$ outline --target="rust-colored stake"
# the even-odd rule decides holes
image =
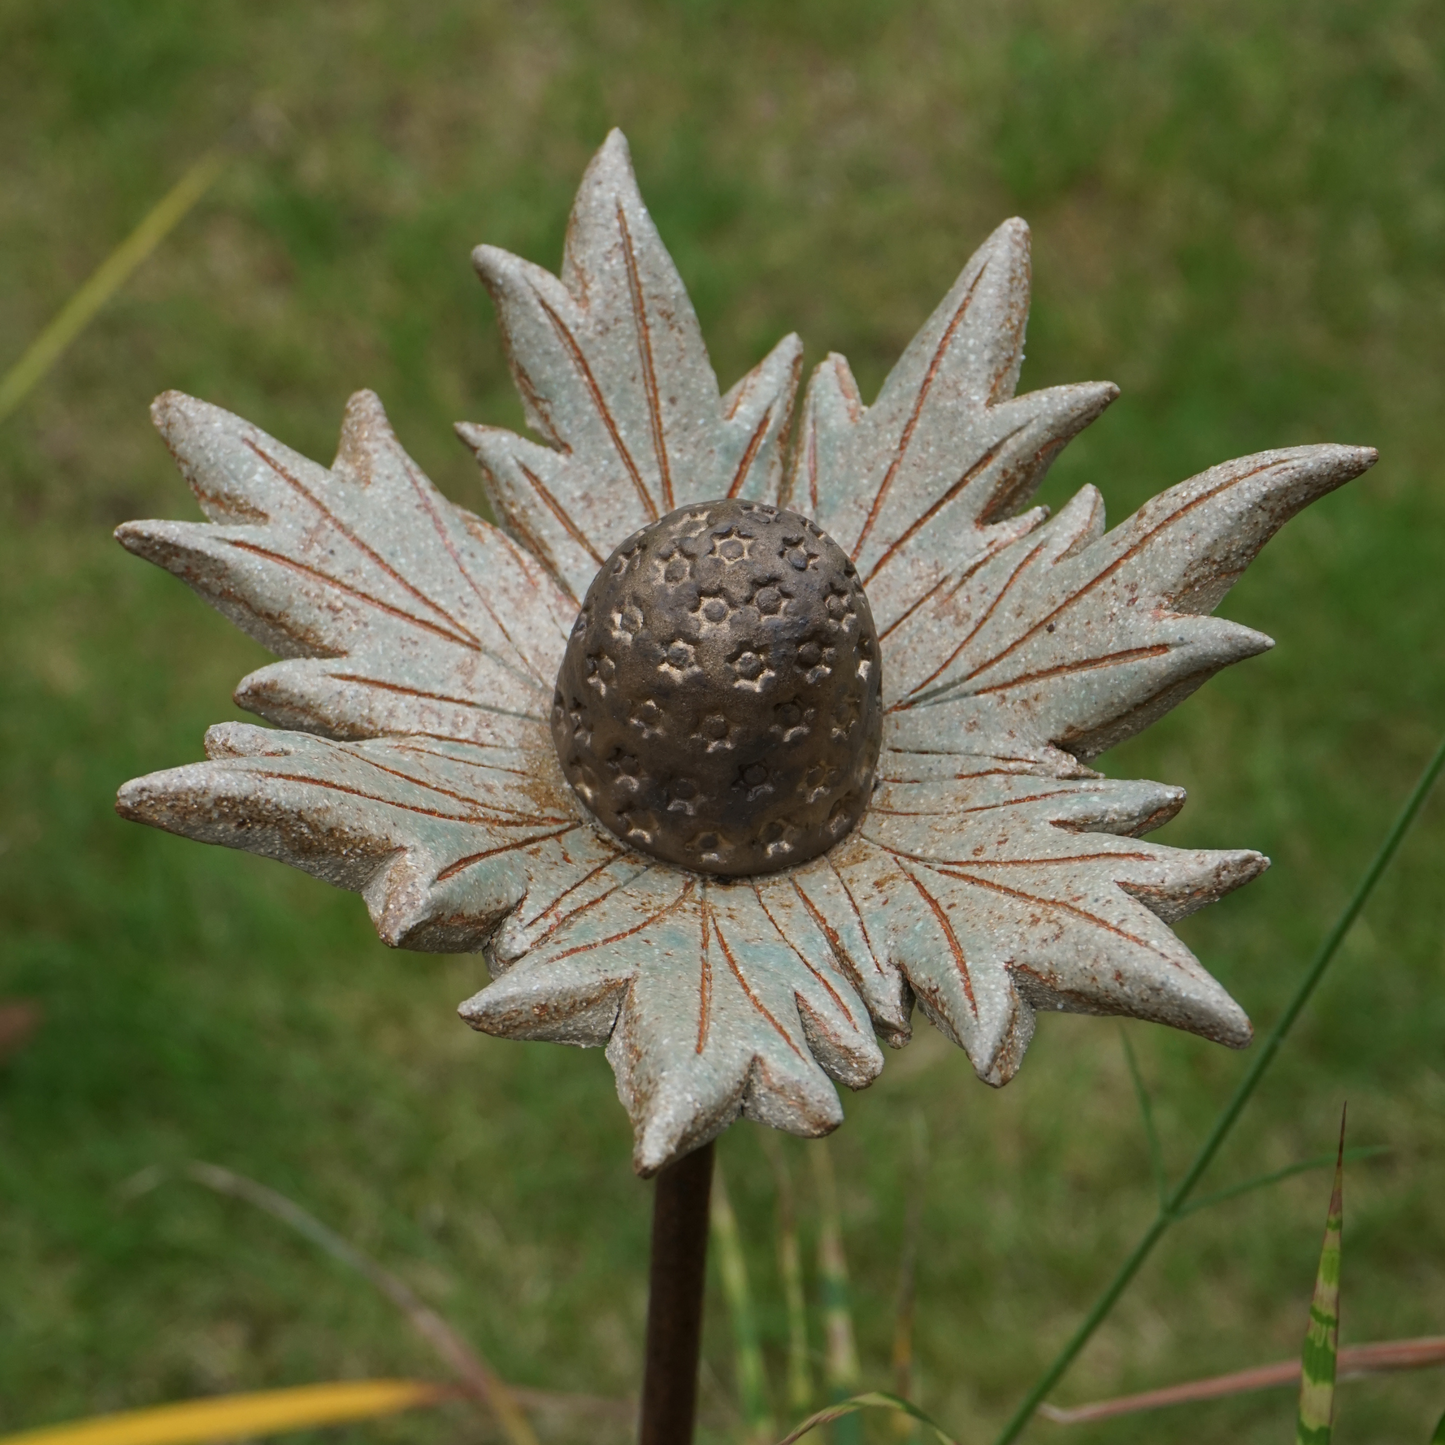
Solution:
[[[691,1445],[694,1436],[714,1147],[711,1142],[662,1170],[656,1178],[652,1232],[645,1365],[639,1438],[640,1445]]]

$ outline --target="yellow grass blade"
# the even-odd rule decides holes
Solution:
[[[888,1410],[919,1423],[932,1433],[940,1445],[958,1445],[957,1441],[948,1435],[929,1417],[909,1402],[887,1392],[874,1391],[857,1395],[828,1407],[805,1420],[785,1437],[778,1445],[792,1445],[820,1426],[847,1418],[854,1418],[862,1409],[875,1408]]]
[[[204,194],[225,166],[224,153],[214,149],[195,162],[76,292],[0,380],[0,422],[12,412],[110,298]]]
[[[226,1396],[108,1415],[1,1436],[0,1445],[190,1445],[194,1442],[255,1437],[382,1416],[456,1397],[456,1388],[434,1382],[384,1379],[339,1382]]]

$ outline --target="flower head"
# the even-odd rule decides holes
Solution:
[[[126,817],[285,861],[363,895],[384,941],[417,950],[482,952],[496,980],[461,1007],[469,1024],[499,1036],[605,1046],[636,1131],[635,1166],[649,1174],[745,1115],[808,1136],[841,1122],[834,1081],[861,1088],[883,1067],[877,1040],[905,1044],[914,1002],[993,1085],[1013,1077],[1042,1009],[1142,1017],[1242,1047],[1249,1021],[1166,926],[1265,868],[1256,852],[1176,850],[1139,841],[1183,805],[1180,789],[1102,778],[1087,761],[1163,714],[1221,667],[1271,646],[1260,633],[1208,615],[1269,536],[1294,512],[1372,464],[1368,449],[1312,445],[1224,463],[1165,492],[1107,533],[1099,493],[1087,486],[1056,517],[1023,508],[1057,451],[1117,395],[1106,382],[1015,395],[1028,301],[1028,230],[1014,219],[987,239],[866,408],[843,357],[821,363],[792,426],[802,344],[791,335],[722,396],[685,291],[636,190],[623,137],[614,131],[587,171],[572,215],[561,277],[487,246],[474,259],[497,304],[516,381],[540,444],[488,426],[458,428],[480,463],[496,526],[444,499],[400,448],[373,394],[352,397],[333,466],[314,464],[228,412],[172,393],[153,412],[209,523],[132,522],[117,533],[124,546],[170,569],[283,659],[242,680],[236,701],[276,726],[211,728],[206,761],[129,782],[117,804]]]

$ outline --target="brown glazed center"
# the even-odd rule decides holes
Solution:
[[[808,520],[764,504],[726,500],[679,509],[630,537],[608,559],[590,587],[571,634],[556,685],[551,727],[559,759],[572,786],[599,821],[631,847],[689,869],[728,877],[768,872],[806,861],[834,845],[861,817],[872,790],[882,728],[880,653],[870,609],[853,565],[834,542]]]

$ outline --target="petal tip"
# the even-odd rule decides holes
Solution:
[[[117,526],[112,533],[114,538],[124,549],[133,554],[144,556],[149,537],[148,524],[143,521],[129,521]]]
[[[388,425],[385,409],[378,394],[370,388],[361,388],[351,394],[346,403],[343,421],[343,428],[376,424]]]
[[[1350,469],[1350,476],[1358,476],[1372,467],[1380,460],[1377,448],[1366,446],[1338,445],[1335,449],[1344,468]]]
[[[127,781],[117,792],[114,806],[117,814],[128,821],[155,825],[167,796],[165,791],[156,781],[165,774],[151,774]]]
[[[458,1005],[457,1012],[459,1017],[471,1027],[476,1030],[485,1032],[488,1012],[485,996],[487,990],[484,988]]]
[[[155,397],[150,406],[150,414],[153,424],[163,437],[168,437],[171,429],[195,400],[187,394],[175,389],[168,389]]]
[[[1238,1050],[1249,1047],[1253,1041],[1253,1027],[1248,1017],[1240,1007],[1230,999],[1231,1010],[1220,1018],[1217,1030],[1211,1033],[1210,1037],[1227,1047]]]
[[[1031,243],[1031,231],[1029,225],[1022,217],[1014,216],[1003,221],[996,229],[990,239],[1013,248],[1028,248]]]
[[[597,154],[620,158],[630,165],[630,147],[624,132],[618,127],[613,126],[608,132]]]
[[[633,1171],[641,1178],[650,1178],[691,1150],[682,1146],[680,1129],[675,1120],[651,1119],[636,1134],[633,1155]]]
[[[475,247],[471,253],[472,265],[484,283],[489,287],[499,283],[508,271],[517,264],[517,258],[501,248],[488,244],[482,244]]]
[[[1228,851],[1219,869],[1221,883],[1220,896],[1251,881],[1271,867],[1271,860],[1265,855],[1254,850],[1242,849]]]
[[[129,821],[140,821],[137,811],[137,793],[136,784],[138,780],[130,780],[121,787],[117,792],[114,803],[115,812],[121,817]]]

